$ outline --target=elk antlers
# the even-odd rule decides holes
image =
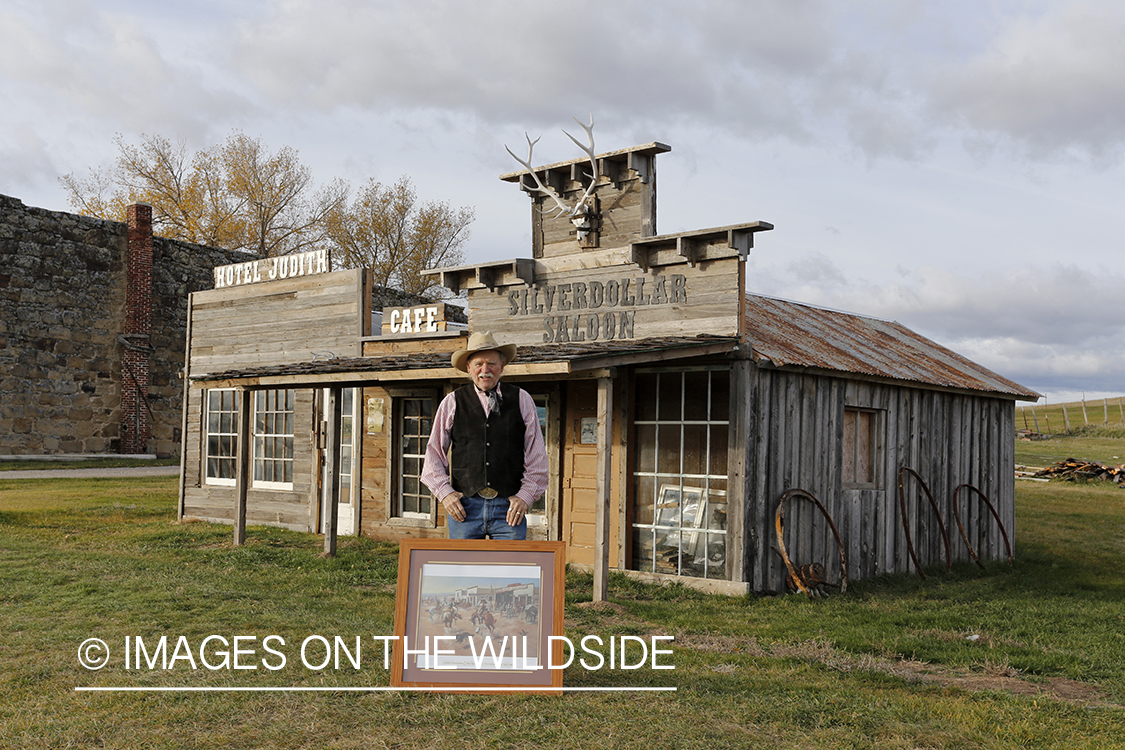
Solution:
[[[588,155],[592,167],[591,180],[583,195],[571,206],[566,203],[556,191],[542,182],[532,165],[533,148],[541,138],[533,140],[525,133],[528,144],[528,156],[526,160],[521,159],[506,146],[508,153],[528,171],[535,183],[533,189],[551,198],[556,206],[550,209],[554,217],[567,216],[581,230],[589,226],[587,215],[590,209],[587,202],[598,186],[600,175],[597,159],[594,152],[593,119],[591,114],[589,126],[584,124],[575,118],[575,120],[586,132],[589,145],[585,146],[573,136],[564,130],[566,136]]]

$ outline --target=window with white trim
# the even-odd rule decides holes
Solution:
[[[435,518],[434,499],[429,489],[422,483],[421,478],[426,448],[433,424],[433,419],[436,408],[436,398],[432,395],[418,396],[394,398],[395,426],[394,466],[397,468],[393,477],[395,498],[393,516],[431,521]]]
[[[730,372],[726,369],[679,371],[639,371],[635,379],[633,502],[632,527],[632,568],[640,571],[714,579],[727,579],[727,505]]]
[[[257,488],[289,490],[293,488],[294,422],[295,391],[291,389],[254,391],[253,480],[252,485]]]
[[[207,391],[204,401],[205,407],[205,434],[204,443],[205,465],[205,484],[235,486],[237,463],[239,394],[235,389],[212,389]]]

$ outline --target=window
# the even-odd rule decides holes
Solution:
[[[842,480],[845,487],[853,488],[874,489],[878,487],[878,456],[880,452],[880,442],[877,438],[877,428],[880,416],[876,410],[845,407],[844,412],[844,431],[842,445]]]
[[[394,462],[395,472],[392,478],[396,483],[394,515],[403,518],[423,519],[429,522],[434,519],[434,500],[429,490],[421,481],[422,470],[426,447],[432,427],[436,405],[432,394],[424,397],[412,396],[394,399],[396,440]]]
[[[632,568],[641,571],[726,580],[727,501],[730,373],[727,369],[682,371],[638,372],[635,383],[634,442],[635,448],[633,518]]]
[[[215,389],[206,391],[205,404],[205,484],[235,486],[237,461],[239,394],[234,389]]]
[[[291,389],[256,391],[254,408],[253,463],[253,487],[269,489],[293,489],[294,427],[294,411],[295,391]]]

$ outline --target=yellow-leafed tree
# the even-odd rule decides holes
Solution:
[[[223,144],[189,155],[185,144],[157,136],[142,136],[140,144],[130,144],[118,135],[119,156],[111,170],[93,170],[87,179],[68,174],[61,178],[72,206],[81,213],[124,222],[128,204],[144,201],[153,207],[154,230],[160,235],[215,247],[248,250],[266,258],[321,246],[331,248],[337,267],[372,267],[376,283],[420,294],[430,290],[431,284],[418,275],[420,270],[459,263],[474,215],[472,208],[453,209],[448,203],[419,201],[410,179],[405,176],[389,187],[370,179],[349,203],[347,184],[338,179],[319,189],[295,150],[287,147],[271,153],[259,140],[235,131]]]
[[[352,202],[340,204],[328,214],[327,233],[334,249],[334,256],[348,267],[366,267],[373,270],[375,283],[417,294],[426,294],[433,282],[418,275],[424,269],[455,265],[464,258],[461,249],[469,236],[469,226],[474,218],[474,209],[463,207],[456,209],[446,202],[420,202],[410,178],[404,177],[388,187],[371,180],[360,189]]]

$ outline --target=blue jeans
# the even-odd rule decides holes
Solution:
[[[449,530],[449,539],[483,539],[486,535],[492,539],[503,539],[526,540],[527,532],[527,522],[525,517],[517,526],[510,526],[505,518],[510,505],[507,497],[498,497],[491,499],[485,499],[478,496],[460,498],[466,515],[465,521],[460,522],[447,515],[446,519]]]

